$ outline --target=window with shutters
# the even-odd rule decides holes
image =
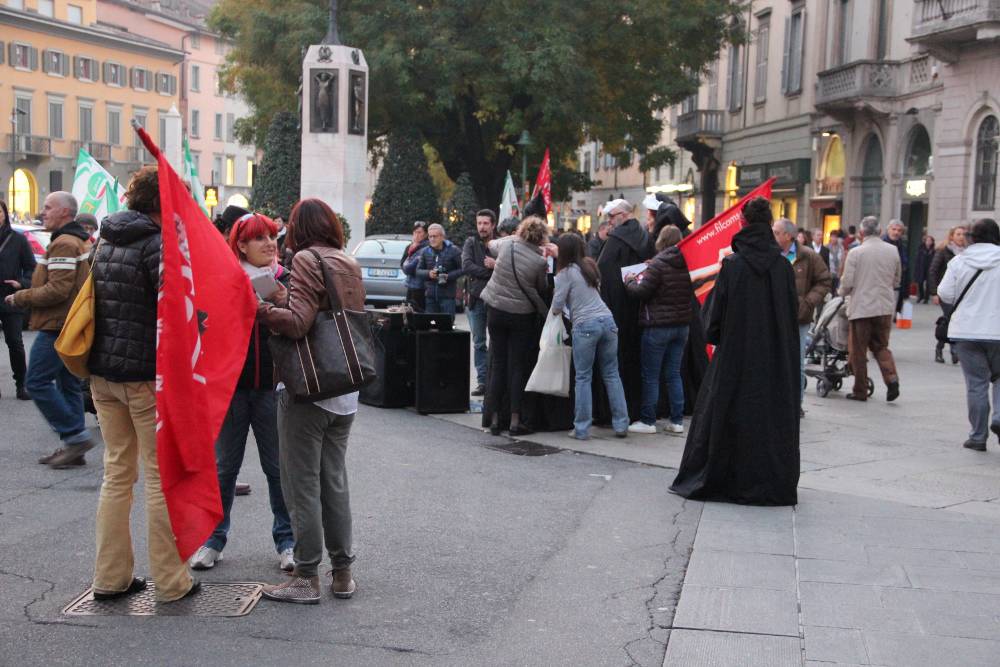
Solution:
[[[15,130],[16,134],[23,135],[30,135],[32,127],[31,122],[32,98],[27,96],[23,96],[19,94],[16,98],[15,103],[16,113]]]
[[[835,38],[833,50],[833,65],[838,66],[849,62],[850,44],[851,18],[851,11],[850,0],[836,0],[835,11],[836,11],[834,27],[835,33]]]
[[[192,64],[190,74],[190,90],[196,92],[200,91],[200,66]]]
[[[235,120],[234,114],[230,113],[226,113],[226,142],[234,142],[235,140],[234,130]]]
[[[1000,148],[1000,122],[996,116],[990,115],[983,120],[977,132],[975,160],[974,195],[973,210],[994,210],[996,203],[996,197],[998,166],[998,148]]]
[[[81,104],[79,108],[79,123],[78,134],[80,142],[89,142],[93,140],[93,106]]]
[[[27,44],[19,43],[11,43],[9,56],[11,66],[17,69],[29,71],[36,69],[37,65],[37,50]]]
[[[67,57],[63,52],[52,50],[43,50],[42,55],[42,71],[53,76],[64,77],[68,72]]]
[[[190,36],[191,40],[190,44],[192,49],[200,49],[200,35],[196,33],[192,33]]]
[[[67,7],[67,21],[81,26],[83,22],[83,14],[82,7],[70,4]]]
[[[160,146],[164,146],[167,142],[167,138],[166,136],[167,132],[166,111],[162,110],[158,110],[158,141]]]
[[[708,109],[718,109],[718,100],[719,78],[718,74],[719,66],[719,61],[715,60],[710,64],[707,76],[708,92]]]
[[[107,140],[110,145],[120,145],[121,109],[108,109],[107,114]]]
[[[151,83],[150,79],[151,73],[149,70],[139,67],[133,67],[131,70],[131,87],[136,90],[149,91],[151,88]]]
[[[784,94],[789,96],[801,93],[802,87],[802,74],[804,50],[804,41],[805,9],[801,6],[793,10],[790,17],[785,20],[785,31],[782,76],[782,90]]]
[[[698,109],[698,94],[697,92],[685,98],[681,103],[681,113],[686,114]]]
[[[163,95],[173,95],[176,91],[175,77],[168,73],[159,72],[156,76],[156,92],[157,92]]]
[[[49,118],[49,137],[53,139],[63,139],[63,101],[49,100],[48,106]]]
[[[117,87],[123,87],[125,84],[125,67],[120,64],[107,61],[104,65],[104,81],[107,85]]]
[[[212,184],[219,184],[222,179],[222,156],[216,154],[213,158]]]
[[[738,111],[742,108],[743,90],[742,63],[742,49],[740,45],[732,45],[729,49],[728,78],[727,93],[727,103],[728,109],[732,112]]]
[[[80,56],[74,57],[74,72],[75,78],[85,82],[93,82],[97,81],[97,61],[91,58]]]
[[[754,99],[756,104],[766,101],[767,91],[767,76],[769,56],[770,15],[759,18],[756,43],[755,89]]]
[[[141,127],[145,129],[147,117],[145,111],[133,111],[133,120]],[[137,132],[129,132],[132,136],[132,145],[135,147],[142,147],[143,144]]]
[[[193,138],[198,138],[200,135],[200,112],[196,109],[192,109],[191,114],[189,132]]]
[[[223,136],[223,115],[220,113],[216,113],[214,119],[214,139],[218,140],[222,140]]]

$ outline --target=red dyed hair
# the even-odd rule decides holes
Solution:
[[[243,258],[238,246],[238,242],[245,242],[263,236],[276,236],[278,232],[278,225],[270,218],[258,213],[251,213],[240,217],[231,228],[228,241],[231,249],[237,257]]]

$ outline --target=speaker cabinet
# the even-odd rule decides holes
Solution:
[[[465,413],[469,410],[470,356],[470,333],[466,331],[421,331],[416,333],[416,411],[422,414],[437,413]]]
[[[359,398],[362,403],[382,408],[400,408],[413,406],[415,397],[416,339],[411,331],[387,326],[373,326],[373,332],[376,343],[376,367],[377,379],[361,389]]]

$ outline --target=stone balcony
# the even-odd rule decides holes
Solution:
[[[706,139],[721,139],[723,132],[723,121],[724,115],[721,110],[695,110],[682,114],[678,117],[676,139],[677,143],[683,147],[688,147],[684,144],[701,143]]]
[[[49,157],[52,152],[52,143],[50,138],[36,135],[14,134],[8,134],[7,146],[7,150],[18,154]]]
[[[921,45],[938,58],[948,62],[954,62],[958,56],[958,48],[979,41],[993,40],[1000,37],[1000,0],[916,0],[913,12],[913,29],[908,41]]]
[[[89,153],[96,161],[107,161],[111,159],[111,145],[107,143],[103,143],[90,141],[73,141],[73,153],[75,158],[81,148]]]
[[[936,85],[934,66],[929,56],[924,55],[910,60],[896,61],[859,60],[818,73],[816,104],[818,109],[836,115],[837,111],[855,110],[866,106],[879,108],[880,104],[902,95],[927,89]]]

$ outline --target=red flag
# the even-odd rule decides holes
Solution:
[[[531,197],[531,201],[535,198],[540,190],[546,207],[546,214],[552,211],[551,201],[551,180],[550,157],[549,149],[547,148],[535,182]]]
[[[721,267],[721,262],[724,257],[732,253],[731,244],[733,236],[745,225],[742,214],[742,207],[748,200],[761,195],[770,201],[772,194],[772,186],[775,179],[771,178],[756,188],[731,207],[705,224],[677,245],[686,260],[697,299],[703,304],[714,286],[716,277]]]
[[[201,546],[223,517],[215,460],[214,444],[227,411],[243,364],[256,311],[256,300],[244,271],[218,231],[213,227],[163,155],[140,126],[135,129],[152,155],[157,157],[162,226],[161,279],[157,311],[156,388],[157,416],[157,455],[162,487],[180,558],[185,560]]]

